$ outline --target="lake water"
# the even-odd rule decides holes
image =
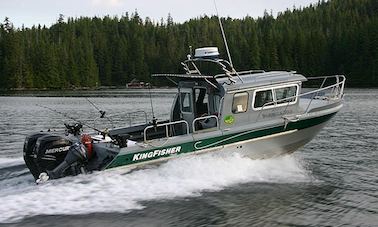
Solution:
[[[227,157],[213,154],[175,159],[156,167],[139,170],[127,174],[122,169],[64,178],[41,185],[35,185],[31,175],[23,164],[22,155],[23,142],[27,134],[46,129],[61,131],[66,118],[49,110],[45,106],[92,124],[94,117],[99,115],[96,109],[83,97],[0,97],[0,226],[200,226],[378,226],[378,89],[347,89],[344,108],[313,141],[291,155],[265,160],[252,160],[233,155]],[[151,108],[148,94],[113,94],[106,97],[91,97],[90,100],[110,115]],[[156,117],[160,119],[168,118],[173,96],[172,92],[161,91],[153,94],[153,104]]]

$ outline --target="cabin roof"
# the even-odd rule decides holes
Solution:
[[[230,84],[227,77],[216,78],[217,82],[223,86],[226,91],[232,91],[251,88],[271,85],[287,83],[291,82],[302,81],[302,82],[308,80],[304,76],[295,72],[279,71],[273,71],[269,72],[252,73],[248,74],[240,75],[241,80],[236,76],[233,77],[235,83]]]

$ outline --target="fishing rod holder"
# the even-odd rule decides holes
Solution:
[[[82,130],[83,126],[81,123],[77,123],[71,124],[64,123],[64,126],[65,124],[67,134],[74,134],[72,135],[76,136],[80,135]]]

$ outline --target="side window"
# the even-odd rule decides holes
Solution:
[[[234,95],[232,108],[232,112],[235,113],[242,113],[247,111],[248,101],[249,94],[247,92],[243,92],[241,93],[237,93]]]
[[[268,89],[270,90],[258,91],[255,93],[254,108],[260,108],[266,106],[274,105],[273,100],[272,90]]]
[[[188,92],[181,92],[181,106],[182,112],[192,112],[192,105],[191,94]]]
[[[274,89],[274,91],[276,96],[277,104],[281,104],[290,102],[294,102],[296,101],[296,97],[295,97],[297,93],[297,86],[292,86],[288,87]],[[294,98],[289,98],[292,97]],[[288,98],[290,99],[287,99]]]

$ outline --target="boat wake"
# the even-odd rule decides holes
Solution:
[[[0,169],[9,167],[10,166],[18,165],[23,164],[24,164],[24,160],[21,158],[0,158]]]
[[[303,163],[294,156],[286,156],[273,159],[261,160],[253,160],[241,157],[236,154],[229,155],[211,154],[206,155],[185,157],[172,160],[157,167],[138,170],[127,174],[126,170],[119,169],[72,177],[68,177],[49,182],[43,185],[35,185],[32,176],[21,173],[14,178],[0,180],[0,196],[1,200],[0,211],[0,223],[16,222],[26,217],[41,215],[71,215],[104,212],[126,212],[137,209],[143,209],[142,201],[147,201],[199,196],[204,192],[218,191],[239,184],[254,182],[291,183],[312,181],[311,176],[305,168]]]

